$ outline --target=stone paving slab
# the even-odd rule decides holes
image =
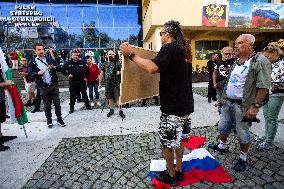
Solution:
[[[161,152],[157,133],[144,133],[137,135],[138,134],[114,136],[102,136],[74,138],[69,139],[67,138],[62,139],[57,147],[30,179],[22,189],[41,188],[93,188],[97,189],[102,188],[151,188],[148,175],[150,162],[151,159],[162,159]],[[237,173],[231,168],[238,158],[239,149],[236,137],[232,135],[229,140],[230,148],[230,153],[222,155],[210,150],[210,152],[224,167],[233,178],[233,182],[225,184],[215,184],[204,182],[195,184],[190,187],[183,187],[186,188],[256,188],[270,188],[281,189],[284,185],[284,150],[275,146],[269,151],[257,151],[253,146],[249,158],[249,167],[245,172]],[[205,146],[210,142],[215,141],[217,133],[215,127],[205,127],[203,128],[196,128],[192,130],[192,135],[205,136],[208,140]]]

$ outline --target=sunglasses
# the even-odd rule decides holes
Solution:
[[[223,53],[226,55],[231,55],[233,53]]]
[[[160,35],[161,36],[166,33],[168,32],[163,32],[163,31],[159,33]]]

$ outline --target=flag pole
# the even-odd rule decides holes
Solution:
[[[23,123],[23,127],[26,138],[28,138],[27,131],[26,133],[25,125]]]

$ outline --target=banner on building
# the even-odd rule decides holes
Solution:
[[[259,2],[257,1],[253,2],[250,0],[231,0],[230,3],[229,20],[228,27],[247,28],[270,29],[279,29],[284,28],[284,5],[282,4],[266,3]]]
[[[221,27],[225,27],[226,19],[227,0],[204,0],[203,3],[203,8],[202,25],[205,26],[210,26]]]

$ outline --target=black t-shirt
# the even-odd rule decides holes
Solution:
[[[186,57],[184,52],[176,42],[173,42],[168,44],[163,45],[161,49],[158,54],[152,61],[158,66],[160,74],[160,83],[159,90],[160,94],[161,110],[164,113],[171,115],[182,116],[187,115],[193,112],[194,110],[192,87],[192,64],[186,62]]]
[[[231,72],[227,72],[226,69],[227,68],[232,67],[233,63],[234,63],[234,59],[232,59],[225,61],[221,61],[217,63],[214,69],[217,71],[217,79],[218,81],[216,82],[221,82],[226,81],[228,76],[230,73]]]

